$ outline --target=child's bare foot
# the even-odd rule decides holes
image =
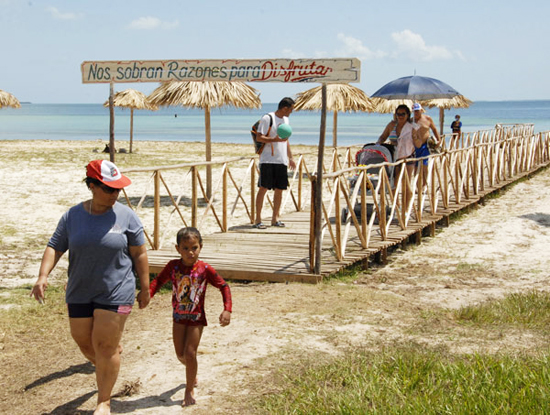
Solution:
[[[193,391],[187,391],[186,389],[185,395],[184,402],[183,400],[182,406],[184,407],[192,405],[194,405],[196,402],[194,398],[194,396]]]
[[[110,407],[110,403],[108,402],[102,402],[98,404],[93,414],[96,415],[109,415],[111,414]]]

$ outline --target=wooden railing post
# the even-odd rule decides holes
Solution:
[[[315,268],[315,256],[316,250],[315,246],[316,238],[316,234],[315,227],[317,222],[316,217],[316,209],[313,208],[316,195],[316,188],[317,190],[316,181],[317,180],[316,176],[311,176],[311,196],[310,223],[309,246],[309,260],[310,272],[313,273]]]
[[[158,250],[160,243],[160,171],[155,169],[154,176],[154,229],[153,240],[154,250]]]
[[[197,178],[198,172],[197,168],[194,165],[191,169],[192,175],[192,187],[191,191],[192,195],[191,208],[191,223],[193,227],[197,227],[198,205],[198,182]]]
[[[222,181],[223,179],[222,187],[223,185],[222,194],[222,222],[223,232],[227,232],[228,228],[227,215],[227,203],[228,191],[227,186],[228,166],[224,164],[223,176]]]
[[[252,217],[251,223],[255,223],[256,209],[255,201],[256,197],[256,166],[256,162],[255,159],[252,167],[251,170],[250,178],[251,176],[251,184],[250,193],[251,197],[250,201],[251,209],[251,219]]]

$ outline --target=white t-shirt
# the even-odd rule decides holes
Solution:
[[[288,166],[288,141],[280,142],[266,143],[260,156],[260,163],[279,164],[283,164]],[[279,118],[272,112],[263,116],[258,127],[258,131],[263,135],[270,137],[276,137],[279,125],[283,124],[289,124],[289,120],[288,117]],[[274,120],[268,135],[267,133],[270,125],[270,116]]]

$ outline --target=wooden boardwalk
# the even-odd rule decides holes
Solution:
[[[328,234],[323,240],[321,275],[312,274],[309,263],[310,211],[305,211],[286,214],[282,218],[286,224],[285,228],[268,227],[264,230],[253,229],[249,224],[230,228],[229,232],[204,235],[204,247],[201,253],[201,259],[212,265],[224,278],[236,280],[256,280],[277,282],[292,281],[315,283],[321,281],[323,277],[337,272],[356,263],[366,264],[374,258],[385,262],[388,249],[394,246],[411,242],[419,243],[423,234],[435,235],[436,224],[448,224],[450,216],[456,212],[483,203],[486,196],[502,189],[526,176],[531,175],[548,165],[546,163],[529,172],[516,175],[513,180],[503,181],[495,187],[489,187],[458,204],[451,204],[445,209],[440,205],[435,216],[425,212],[421,222],[410,222],[406,230],[402,230],[395,219],[390,226],[387,239],[383,241],[379,233],[373,233],[367,249],[362,248],[353,226],[348,241],[345,260],[338,262]],[[168,261],[179,257],[172,244],[169,248],[149,251],[150,271],[154,273],[159,272]]]

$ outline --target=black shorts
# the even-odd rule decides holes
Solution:
[[[288,169],[286,165],[282,164],[260,163],[260,177],[258,183],[259,187],[267,188],[269,190],[277,189],[286,190],[288,187],[289,182],[288,179]]]
[[[86,318],[93,317],[94,309],[99,309],[111,311],[120,314],[130,314],[133,305],[109,305],[94,303],[84,303],[76,304],[72,304],[67,304],[68,312],[70,318]]]

